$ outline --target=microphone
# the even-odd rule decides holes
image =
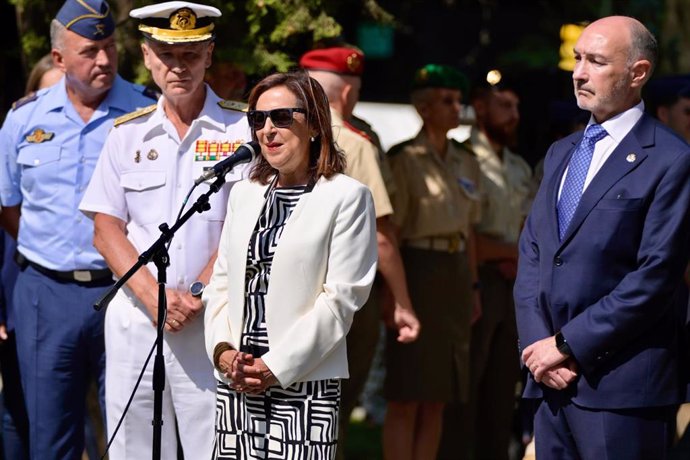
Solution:
[[[238,164],[247,163],[252,161],[257,156],[260,151],[260,147],[259,143],[255,141],[251,141],[243,144],[230,156],[217,163],[212,167],[207,170],[195,180],[194,184],[195,186],[207,180],[221,176],[223,176],[229,172]]]

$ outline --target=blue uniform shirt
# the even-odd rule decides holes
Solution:
[[[64,78],[54,86],[38,92],[35,100],[23,103],[8,114],[0,132],[0,200],[3,206],[14,206],[22,204],[18,240],[18,250],[30,260],[50,269],[63,271],[106,268],[105,262],[93,246],[93,222],[81,213],[78,207],[92,174],[106,137],[113,124],[113,119],[141,107],[149,106],[156,101],[145,95],[143,86],[132,84],[117,76],[111,89],[87,123],[83,121],[68,98]]]

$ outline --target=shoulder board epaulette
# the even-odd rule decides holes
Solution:
[[[115,119],[114,126],[116,127],[122,124],[150,113],[156,110],[158,104],[154,104],[149,106],[139,109],[135,111],[121,116]]]
[[[230,100],[223,100],[218,102],[219,106],[224,109],[237,111],[244,112],[248,112],[248,104],[242,102]]]
[[[146,86],[141,93],[145,96],[157,101],[160,97],[163,94],[158,90],[150,86]]]
[[[410,139],[408,140],[403,142],[395,145],[389,149],[387,155],[390,156],[396,155],[403,151],[406,147],[414,142],[414,139]]]
[[[370,136],[365,132],[357,128],[350,123],[344,120],[343,121],[344,126],[348,128],[351,131],[359,135],[367,140],[367,141],[372,142],[372,140]]]
[[[467,152],[476,157],[476,153],[475,153],[469,140],[464,140],[466,141],[461,142],[453,138],[449,139],[454,146]]]
[[[37,92],[32,92],[27,95],[21,98],[14,102],[11,107],[13,111],[31,102],[35,101],[38,97],[39,96],[35,93]]]

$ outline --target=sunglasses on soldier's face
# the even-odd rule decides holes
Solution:
[[[271,119],[273,125],[278,128],[287,128],[291,126],[293,122],[293,113],[296,112],[306,114],[306,110],[301,108],[278,108],[267,111],[252,110],[247,113],[247,118],[252,129],[259,130],[263,128],[267,118]]]

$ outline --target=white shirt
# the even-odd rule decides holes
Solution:
[[[607,135],[595,144],[595,148],[585,181],[583,188],[583,193],[605,162],[627,134],[631,131],[644,114],[644,102],[642,101],[635,106],[615,116],[600,125],[606,130]],[[559,199],[567,172],[567,168],[562,177],[558,195]],[[596,123],[592,115],[587,126]]]
[[[141,254],[162,234],[157,226],[164,222],[172,226],[186,196],[198,176],[208,167],[229,154],[251,137],[244,112],[222,108],[218,103],[222,100],[207,86],[205,103],[201,112],[182,140],[163,110],[164,96],[159,99],[156,110],[116,126],[109,134],[94,173],[79,208],[90,217],[97,212],[113,216],[126,222],[127,237]],[[167,270],[167,287],[185,291],[207,264],[218,245],[231,184],[227,184],[210,198],[211,209],[201,214],[195,214],[178,230],[169,249],[170,265]],[[225,177],[230,182],[240,180],[249,168],[241,164]],[[208,191],[208,183],[199,185],[185,207],[185,211],[195,202],[197,197]],[[156,269],[152,263],[149,267],[155,277]]]

